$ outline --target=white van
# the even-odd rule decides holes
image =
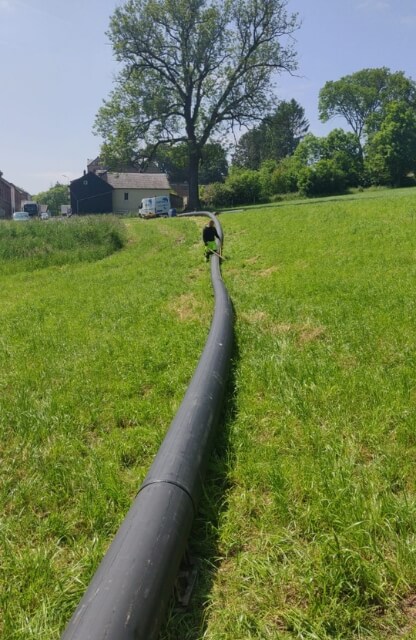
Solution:
[[[139,210],[139,216],[143,218],[163,217],[167,217],[171,207],[169,194],[164,196],[159,196],[150,198],[146,198],[142,199],[141,204]]]

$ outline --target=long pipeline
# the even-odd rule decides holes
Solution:
[[[155,640],[158,636],[174,587],[180,564],[185,552],[193,520],[196,512],[206,466],[222,408],[229,370],[233,340],[233,315],[231,302],[221,277],[219,256],[213,255],[211,259],[211,279],[215,296],[215,308],[210,330],[203,352],[179,409],[131,507],[62,636],[62,640]],[[206,212],[195,212],[187,215],[207,215],[214,220],[219,235],[222,241],[222,229],[216,217]]]

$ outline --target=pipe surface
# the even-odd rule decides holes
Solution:
[[[134,502],[62,636],[62,640],[156,640],[170,599],[196,511],[204,474],[222,407],[229,370],[233,341],[233,315],[231,302],[221,277],[219,256],[213,255],[211,259],[211,278],[215,296],[214,314],[207,342],[181,405],[155,458]],[[215,220],[216,227],[222,241],[221,226],[215,217],[204,212],[195,212],[187,215],[207,215]]]

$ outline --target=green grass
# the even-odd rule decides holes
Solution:
[[[234,403],[226,425],[226,437],[213,463],[204,514],[212,512],[209,527],[200,519],[196,529],[196,554],[202,557],[203,572],[196,600],[205,611],[172,616],[163,638],[226,640],[266,639],[393,638],[414,637],[414,600],[416,584],[416,512],[414,467],[416,452],[416,331],[415,326],[416,206],[415,194],[408,191],[378,199],[326,201],[222,216],[226,240],[223,273],[236,309],[237,354]]]
[[[0,636],[6,639],[57,638],[81,596],[107,546],[128,509],[178,407],[197,362],[208,331],[212,301],[208,273],[194,224],[187,221],[142,222],[137,220],[128,223],[130,241],[126,249],[97,262],[71,264],[1,277],[0,335],[0,430],[1,434],[0,489],[1,514],[0,541],[1,584],[0,595]]]
[[[327,203],[331,201],[340,201],[345,202],[351,200],[384,199],[386,197],[389,199],[399,198],[400,199],[404,196],[413,196],[416,192],[416,187],[405,187],[393,189],[388,187],[382,187],[375,186],[360,190],[352,187],[347,194],[340,195],[324,196],[309,198],[305,196],[301,196],[297,193],[290,193],[279,196],[281,199],[274,202],[262,204],[249,204],[236,207],[220,209],[223,212],[241,210],[252,210],[282,207],[289,205],[304,205],[308,206],[318,203]]]
[[[236,310],[236,348],[225,418],[212,459],[190,546],[200,568],[192,609],[184,614],[172,611],[160,637],[164,640],[400,639],[414,637],[416,581],[415,420],[416,395],[415,354],[416,197],[413,189],[372,198],[343,199],[270,207],[220,217],[226,237],[223,274]],[[202,259],[200,220],[128,221],[129,242],[124,249],[96,262],[57,266],[1,276],[0,335],[1,522],[1,561],[0,633],[5,639],[58,638],[131,502],[178,407],[205,342],[213,303],[208,271]]]
[[[0,274],[15,273],[19,271],[29,271],[53,265],[58,265],[88,261],[93,261],[104,258],[125,245],[127,239],[124,224],[114,216],[98,217],[85,216],[63,220],[51,219],[46,223],[36,219],[26,222],[11,222],[1,221],[0,226]]]

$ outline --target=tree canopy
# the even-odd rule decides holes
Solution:
[[[189,174],[188,151],[186,143],[181,143],[172,147],[161,147],[155,154],[154,159],[161,170],[167,173],[172,183],[189,182]],[[223,181],[228,172],[227,150],[219,143],[212,143],[208,142],[202,150],[201,154],[199,176],[199,183],[204,184]]]
[[[186,143],[188,152],[190,208],[199,205],[198,173],[202,150],[208,141],[224,134],[236,125],[248,125],[268,112],[273,98],[273,79],[276,72],[296,70],[295,54],[290,36],[298,27],[297,16],[287,14],[287,0],[129,0],[124,5],[116,9],[110,23],[109,37],[117,59],[122,65],[114,90],[97,115],[95,130],[104,140],[103,153],[107,160],[114,158],[119,162],[135,160],[139,162],[162,146]]]
[[[362,150],[363,138],[368,128],[377,129],[380,125],[380,119],[391,101],[402,101],[415,106],[416,102],[416,85],[413,80],[406,78],[402,71],[393,73],[386,67],[378,68],[364,69],[335,81],[328,81],[321,90],[319,94],[319,109],[320,119],[325,122],[334,117],[339,116],[344,118],[358,138]]]
[[[49,210],[52,214],[56,215],[60,213],[60,206],[63,204],[69,204],[69,190],[68,186],[57,182],[47,191],[38,193],[38,194],[32,198],[39,203],[47,205]]]
[[[305,110],[293,99],[289,101],[281,101],[273,113],[264,118],[261,123],[244,134],[240,139],[233,157],[233,164],[242,167],[253,169],[258,169],[264,160],[280,160],[287,156],[292,155],[299,143],[308,131],[309,124],[305,116]]]
[[[377,184],[388,184],[392,186],[400,186],[410,173],[416,172],[416,110],[403,102],[393,102],[387,107],[385,116],[378,131],[372,135],[368,144],[366,163],[373,182]]]
[[[353,132],[346,132],[341,129],[334,129],[325,137],[317,137],[310,133],[307,134],[295,151],[294,156],[302,166],[309,167],[323,160],[331,160],[336,168],[344,174],[344,181],[347,186],[357,186],[360,182],[363,171],[363,160],[361,155],[358,137]]]

